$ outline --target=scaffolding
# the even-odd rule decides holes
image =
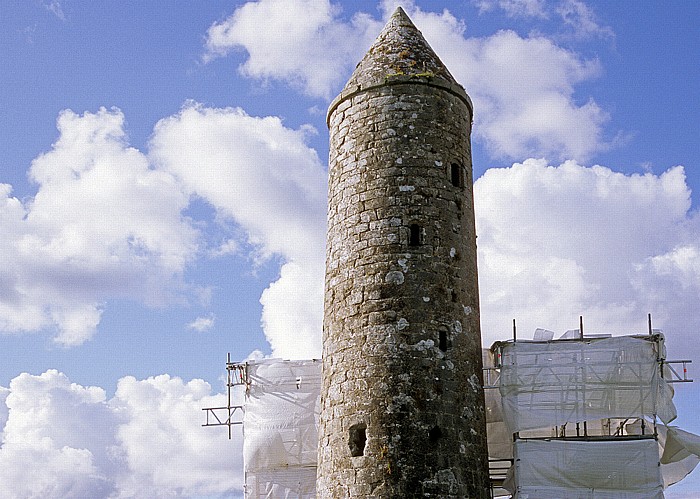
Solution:
[[[663,489],[687,475],[698,462],[699,445],[693,445],[694,435],[668,426],[676,417],[672,384],[692,382],[687,373],[688,360],[667,361],[663,334],[650,328],[648,334],[617,337],[608,335],[584,336],[581,328],[566,333],[556,341],[550,332],[538,329],[534,340],[518,340],[514,332],[513,340],[497,342],[484,355],[488,437],[490,459],[513,463],[499,484],[498,495],[511,495],[516,498],[538,497],[543,499],[566,497],[599,499],[618,498],[628,499],[663,498]],[[674,458],[667,456],[670,443],[680,449]]]
[[[667,361],[664,334],[649,327],[649,334],[613,337],[608,335],[584,336],[581,327],[555,339],[550,331],[538,330],[533,340],[514,339],[497,342],[483,354],[487,433],[491,484],[493,497],[511,496],[515,498],[662,499],[664,489],[685,477],[700,461],[700,437],[668,425],[676,418],[672,384],[692,382],[686,369],[691,360]],[[296,361],[269,359],[232,363],[229,356],[226,363],[228,398],[227,407],[206,408],[206,426],[228,426],[229,439],[234,426],[243,428],[245,495],[249,499],[276,498],[315,498],[321,370],[320,360]],[[244,405],[233,405],[232,391],[243,389]]]
[[[202,408],[206,415],[205,427],[212,426],[228,426],[228,438],[232,439],[232,427],[239,425],[243,425],[244,405],[232,405],[232,387],[248,386],[247,363],[232,363],[228,352],[226,365],[227,379],[227,406],[221,407]]]
[[[241,424],[243,429],[244,491],[247,499],[273,499],[282,498],[309,499],[315,497],[315,491],[321,375],[321,362],[317,360],[292,361],[277,359],[253,360],[241,363],[231,363],[229,357],[227,367],[228,407],[206,408],[207,420],[204,426],[228,426],[230,439],[232,426]],[[232,405],[232,389],[245,389],[244,406]]]

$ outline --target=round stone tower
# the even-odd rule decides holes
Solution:
[[[394,498],[419,497],[489,498],[477,274],[470,140],[472,104],[464,89],[458,84],[400,7],[361,61],[341,94],[332,102],[327,116],[330,132],[329,195],[323,357],[323,373],[317,490],[319,498],[373,497]]]

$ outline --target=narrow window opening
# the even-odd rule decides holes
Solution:
[[[451,163],[451,182],[453,186],[461,188],[463,187],[462,168],[458,163]]]
[[[442,432],[440,428],[438,426],[434,426],[434,427],[430,429],[428,434],[429,440],[433,444],[437,442],[442,436]]]
[[[354,425],[349,428],[349,445],[351,456],[356,457],[363,456],[366,442],[366,423],[360,423]]]
[[[438,344],[439,348],[442,352],[446,352],[448,348],[447,333],[446,331],[442,330],[439,333]]]
[[[451,290],[451,301],[454,303],[458,302],[457,301],[457,293],[453,290]]]
[[[409,246],[416,246],[420,245],[421,235],[421,227],[417,224],[411,224],[410,227]]]

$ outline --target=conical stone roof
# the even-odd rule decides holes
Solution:
[[[455,95],[464,101],[473,114],[473,107],[470,99],[463,87],[457,82],[401,7],[398,7],[373,44],[359,63],[342,91],[330,104],[327,115],[327,124],[331,115],[339,104],[351,96],[374,87],[405,83],[421,83],[441,88]]]
[[[458,84],[454,78],[401,7],[398,7],[382,31],[356,68],[346,85],[345,89],[354,88],[395,76],[425,76],[441,78],[452,84]]]

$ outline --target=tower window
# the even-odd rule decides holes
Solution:
[[[436,443],[442,436],[442,432],[439,426],[434,426],[434,427],[430,429],[428,434],[429,440],[432,443]]]
[[[464,186],[462,171],[462,167],[457,163],[452,163],[450,168],[451,178],[451,182],[453,186],[461,188]]]
[[[439,349],[443,352],[446,352],[448,348],[447,332],[443,330],[439,331],[438,345]]]
[[[366,423],[360,423],[354,425],[349,428],[349,445],[351,456],[356,457],[363,456],[366,442]]]
[[[421,227],[417,224],[410,224],[409,246],[419,246],[421,242]]]

